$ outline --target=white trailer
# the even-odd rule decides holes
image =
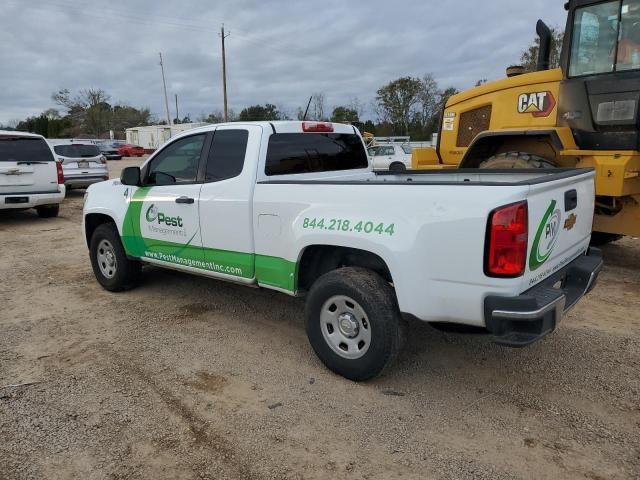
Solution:
[[[143,126],[126,129],[126,139],[127,143],[141,146],[149,153],[154,151],[171,138],[178,134],[191,129],[207,125],[207,123],[184,123],[186,124],[162,125],[157,125]]]

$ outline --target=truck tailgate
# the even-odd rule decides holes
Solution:
[[[554,179],[553,176],[544,181],[531,185],[528,196],[529,233],[527,267],[523,278],[522,291],[526,290],[548,277],[584,252],[588,247],[592,227],[594,207],[594,182],[595,172],[586,171],[579,175],[568,178]]]

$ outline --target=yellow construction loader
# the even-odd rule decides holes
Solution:
[[[640,0],[571,0],[565,4],[568,14],[560,68],[549,69],[551,32],[544,22],[538,21],[537,27],[540,43],[537,71],[525,74],[519,66],[507,69],[507,78],[479,86],[451,97],[444,108],[436,149],[416,149],[413,155],[413,169],[466,168],[543,168],[590,167],[596,170],[596,213],[594,223],[594,240],[601,243],[626,235],[640,236],[640,118],[639,114],[640,86]]]

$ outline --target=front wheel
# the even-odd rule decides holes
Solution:
[[[110,223],[98,226],[91,237],[90,246],[90,258],[95,277],[105,290],[116,292],[132,288],[138,284],[141,272],[141,266],[139,262],[131,260],[127,257],[121,242],[116,226]]]
[[[346,378],[356,381],[364,381],[380,375],[395,359],[403,344],[405,325],[398,308],[394,289],[379,275],[367,269],[347,267],[330,272],[319,278],[313,285],[308,295],[305,310],[305,324],[309,342],[320,359],[329,369]]]

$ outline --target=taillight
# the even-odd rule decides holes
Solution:
[[[57,183],[60,184],[64,184],[64,175],[63,171],[62,162],[56,161],[57,179]]]
[[[524,273],[526,265],[528,238],[528,206],[526,201],[498,208],[490,213],[488,224],[487,241],[485,256],[485,274],[494,277],[519,277]]]
[[[303,122],[302,125],[303,132],[326,133],[330,133],[334,131],[332,123],[324,122]]]

